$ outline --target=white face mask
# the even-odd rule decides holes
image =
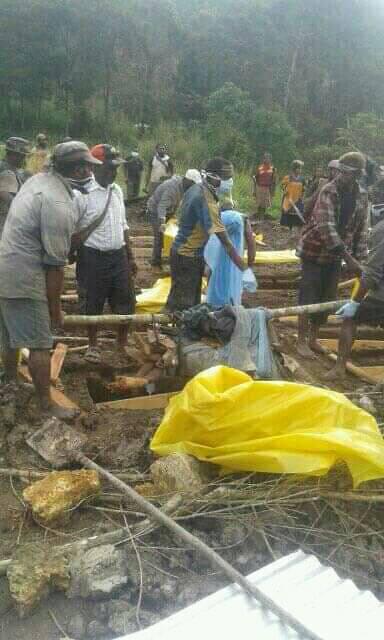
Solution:
[[[234,183],[233,178],[231,178],[227,180],[221,180],[221,182],[218,188],[217,189],[217,195],[224,195],[230,193],[233,188]]]
[[[139,153],[137,152],[131,152],[131,157],[135,158],[139,156]]]

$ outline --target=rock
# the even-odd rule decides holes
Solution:
[[[70,574],[71,578],[70,587],[68,591],[68,597],[102,597],[113,593],[123,587],[127,582],[127,570],[123,552],[112,545],[102,545],[86,551],[81,551],[70,559]]]
[[[87,497],[99,493],[100,489],[100,482],[99,477],[96,471],[88,470],[79,470],[77,471],[64,471],[52,472],[43,479],[34,483],[26,488],[23,492],[24,501],[31,507],[34,518],[39,522],[48,525],[57,520],[65,514],[69,514],[72,509]]]
[[[0,580],[0,617],[2,616],[13,606],[13,602],[8,583],[6,578],[2,577]]]
[[[368,395],[364,395],[360,397],[359,398],[357,402],[357,403],[359,407],[373,415],[377,415],[377,410],[373,402]]]
[[[67,632],[69,636],[75,640],[81,640],[84,636],[86,632],[87,628],[87,623],[85,617],[80,613],[76,613],[72,618],[69,623],[67,627]]]
[[[207,479],[203,464],[191,456],[184,454],[174,454],[160,459],[155,462],[151,465],[150,470],[153,482],[158,492],[165,493],[179,492],[186,493],[199,493],[207,482]]]
[[[91,638],[103,637],[104,639],[107,635],[108,633],[108,628],[103,624],[97,620],[93,620],[88,624],[87,629],[87,635]]]
[[[137,630],[136,612],[136,608],[129,605],[126,601],[120,600],[116,600],[109,603],[109,611],[110,613],[108,623],[108,628],[119,636],[131,633]]]
[[[68,561],[63,554],[55,550],[34,544],[19,548],[16,553],[7,571],[10,591],[20,617],[24,617],[39,603],[41,599],[47,596],[51,589],[66,590],[70,582]]]

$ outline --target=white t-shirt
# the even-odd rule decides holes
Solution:
[[[152,168],[150,182],[161,182],[163,178],[169,176],[169,172],[168,168],[170,159],[168,155],[163,156],[161,159],[155,154],[152,161]]]
[[[91,234],[84,243],[84,246],[102,251],[108,251],[121,249],[125,245],[124,232],[129,228],[127,223],[126,216],[123,193],[119,185],[114,183],[109,187],[113,190],[107,213],[102,223]],[[87,194],[81,198],[85,206],[85,212],[81,218],[80,229],[87,227],[97,218],[102,214],[107,200],[108,188],[101,187],[94,179],[87,189]]]

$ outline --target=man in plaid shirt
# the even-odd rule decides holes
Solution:
[[[337,298],[337,288],[340,276],[342,260],[344,260],[350,272],[359,276],[362,271],[360,263],[366,261],[368,254],[367,240],[368,222],[368,194],[360,188],[358,180],[364,172],[365,160],[361,153],[351,152],[343,155],[338,161],[337,174],[334,180],[323,187],[316,202],[311,216],[303,230],[297,251],[302,263],[302,276],[299,292],[299,305],[306,305],[330,301]],[[319,327],[327,321],[327,314],[316,314],[309,316],[299,316],[298,333],[298,353],[305,357],[314,357],[314,352],[324,351],[317,341]]]

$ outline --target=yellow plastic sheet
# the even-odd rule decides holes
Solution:
[[[171,277],[158,279],[152,288],[143,290],[143,292],[137,296],[136,303],[136,313],[158,313],[164,306],[167,300],[171,285]]]
[[[348,465],[355,487],[364,481],[384,477],[384,443],[374,418],[350,402],[343,394],[296,383],[253,381],[246,373],[220,366],[202,372],[189,382],[181,393],[171,399],[163,419],[151,443],[151,448],[156,454],[187,453],[201,460],[220,465],[225,472],[237,471],[323,475],[338,461],[343,460]]]
[[[255,264],[298,264],[300,261],[296,255],[294,250],[265,251],[256,251]]]
[[[164,242],[162,255],[165,257],[169,257],[171,247],[176,236],[177,235],[178,227],[176,218],[171,218],[166,225],[166,229],[164,233]]]

